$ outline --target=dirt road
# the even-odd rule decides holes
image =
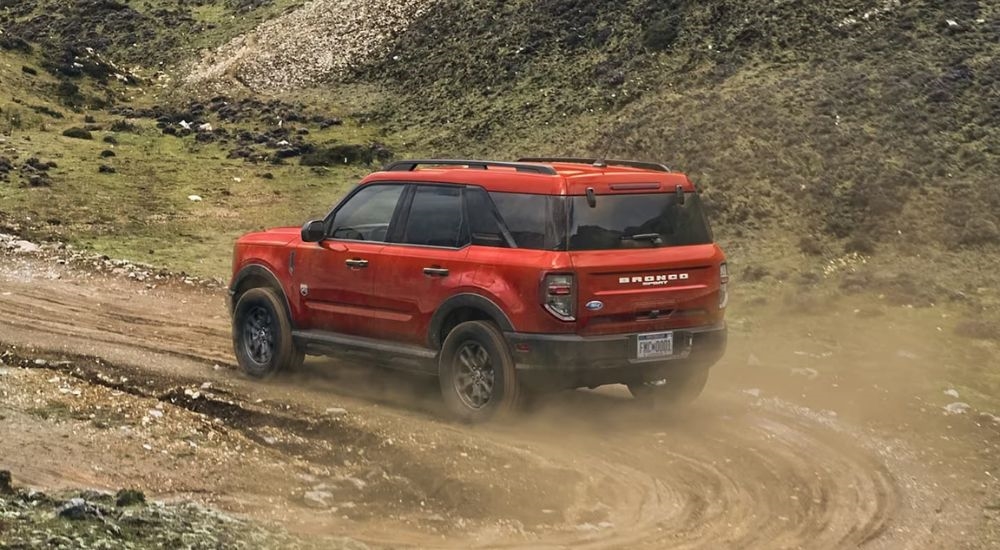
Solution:
[[[119,276],[93,274],[27,254],[0,253],[0,400],[0,469],[11,469],[20,484],[45,488],[137,486],[159,499],[192,499],[310,536],[344,537],[372,547],[815,548],[987,548],[997,544],[998,431],[973,411],[948,417],[920,391],[936,356],[921,332],[855,327],[848,333],[806,337],[799,319],[787,319],[783,326],[735,318],[731,352],[714,374],[707,394],[688,412],[666,416],[640,408],[619,387],[554,395],[533,412],[499,425],[468,427],[447,422],[437,401],[433,381],[358,365],[311,358],[304,370],[264,384],[246,379],[233,368],[223,292],[169,282],[157,288]],[[883,319],[869,326],[894,326]]]

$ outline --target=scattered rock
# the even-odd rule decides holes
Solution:
[[[116,157],[116,153],[114,151],[110,150],[104,150],[99,153],[101,158],[109,158]]]
[[[107,165],[103,164],[99,166],[98,171],[99,173],[108,174],[113,174],[117,172],[117,171],[114,167]]]
[[[945,414],[950,415],[955,415],[964,414],[970,410],[971,406],[964,402],[953,402],[943,407]]]
[[[19,240],[13,242],[13,247],[16,252],[27,253],[33,254],[38,252],[42,249],[37,245],[28,241]]]
[[[760,397],[762,393],[760,389],[756,388],[750,388],[752,389],[747,389],[743,390],[743,393],[750,396],[755,398],[759,398]]]
[[[325,414],[332,416],[341,416],[347,414],[347,410],[343,408],[337,407],[333,407],[325,409]]]
[[[327,500],[333,497],[331,492],[319,490],[305,492],[303,496],[305,503],[310,506],[318,508],[325,508],[329,507]]]
[[[201,196],[197,195],[190,195],[187,197],[189,201],[196,202],[200,202],[203,200]]]
[[[31,157],[25,161],[24,166],[29,169],[40,172],[45,172],[52,168],[56,168],[57,164],[54,162],[44,162],[35,157]]]
[[[90,504],[83,498],[73,498],[68,500],[58,512],[59,517],[66,519],[77,521],[92,518],[100,518],[101,514],[100,510],[94,506]]]
[[[805,368],[791,368],[791,374],[794,375],[803,376],[809,379],[809,380],[813,380],[819,377],[819,373],[816,369],[807,367]]]
[[[960,395],[958,391],[954,389],[949,389],[942,392],[946,395],[955,399],[959,399]]]

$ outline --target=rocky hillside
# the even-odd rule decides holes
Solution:
[[[3,54],[33,61],[49,73],[47,85],[29,90],[82,117],[88,108],[152,115],[159,129],[180,136],[184,149],[201,155],[220,145],[251,168],[262,163],[288,167],[255,171],[304,184],[323,175],[291,168],[338,159],[364,163],[389,156],[428,155],[513,157],[528,153],[611,155],[661,160],[694,176],[704,188],[722,237],[737,253],[782,257],[793,251],[797,267],[853,254],[909,259],[894,269],[912,271],[930,256],[960,272],[976,271],[976,288],[986,275],[973,259],[1000,247],[1000,185],[996,178],[1000,146],[1000,7],[985,1],[847,0],[820,3],[797,0],[629,0],[613,5],[592,0],[519,0],[515,2],[454,0],[307,0],[189,0],[184,2],[88,0],[67,3],[44,0],[38,3],[0,2]],[[175,125],[220,91],[266,106],[275,98],[313,111],[295,131],[298,141],[274,132],[281,119],[265,111],[246,118],[239,130],[265,134],[235,134],[201,142]],[[227,123],[212,113],[195,110],[198,125]],[[314,120],[343,120],[348,131],[330,131]]]
[[[990,3],[967,0],[948,3],[889,0],[844,0],[830,3],[715,0],[710,2],[633,0],[614,5],[588,0],[365,2],[345,14],[347,2],[317,0],[224,46],[189,78],[232,75],[258,92],[360,80],[381,86],[385,96],[373,105],[383,125],[406,132],[433,152],[510,156],[526,152],[611,154],[664,160],[700,177],[722,218],[738,234],[776,225],[810,233],[807,250],[835,242],[867,255],[880,246],[914,252],[930,243],[943,247],[971,247],[1000,242],[995,213],[1000,205],[1000,188],[990,167],[997,167],[1000,138],[995,121],[1000,109],[1000,12]]]

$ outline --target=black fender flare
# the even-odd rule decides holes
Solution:
[[[293,320],[290,304],[284,289],[278,278],[270,269],[263,265],[259,264],[250,264],[241,269],[234,278],[229,289],[230,302],[229,307],[230,315],[234,312],[236,305],[235,295],[237,291],[246,280],[252,277],[259,277],[268,281],[269,285],[279,292],[280,296],[283,301],[289,320]]]
[[[462,293],[449,298],[436,310],[431,319],[428,334],[428,343],[432,349],[440,349],[442,344],[440,336],[441,327],[451,313],[460,308],[473,308],[484,312],[498,325],[503,332],[515,332],[514,326],[504,311],[494,302],[488,298],[478,294],[468,293]]]

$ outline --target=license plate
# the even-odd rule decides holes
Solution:
[[[673,354],[673,332],[664,332],[660,333],[651,333],[638,335],[637,344],[637,359],[648,359],[666,357]]]

